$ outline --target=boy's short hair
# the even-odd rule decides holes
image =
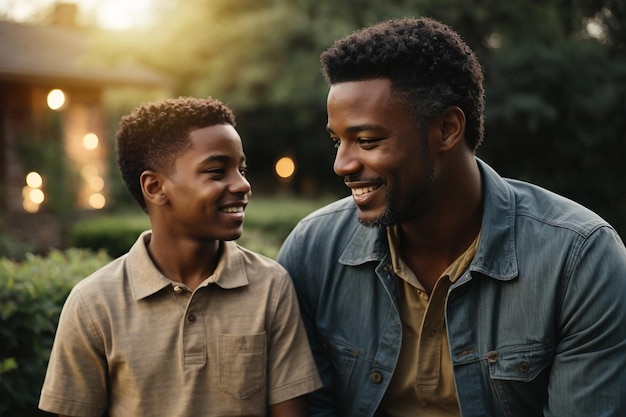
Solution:
[[[177,157],[190,146],[189,133],[194,130],[220,124],[228,124],[235,126],[235,118],[230,108],[220,101],[210,97],[203,99],[188,97],[178,97],[143,104],[121,119],[119,129],[115,135],[117,147],[117,161],[123,179],[131,194],[145,211],[146,207],[140,183],[140,175],[147,170],[151,170],[168,173],[172,171]]]
[[[384,21],[370,27],[362,29],[338,40],[321,55],[323,73],[330,84],[379,78],[391,79],[392,91],[412,115],[418,127],[423,128],[435,117],[448,107],[455,105],[462,109],[466,116],[466,140],[471,149],[476,149],[482,141],[484,134],[484,94],[482,69],[473,51],[450,27],[430,18],[404,18]]]

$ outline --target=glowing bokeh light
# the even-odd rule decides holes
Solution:
[[[31,213],[36,213],[38,212],[40,207],[39,204],[37,204],[29,200],[24,200],[23,203],[23,207],[26,212]]]
[[[292,176],[295,172],[295,163],[293,159],[289,157],[282,157],[276,162],[275,167],[275,171],[277,175],[281,178],[288,178]]]
[[[83,145],[86,149],[91,150],[96,149],[98,145],[99,141],[99,139],[97,135],[93,133],[87,133],[83,138]]]
[[[95,191],[101,191],[104,187],[104,181],[101,177],[97,176],[92,176],[87,179],[90,188]]]
[[[89,196],[89,204],[92,208],[96,209],[100,209],[104,207],[106,203],[106,199],[105,198],[102,194],[98,193],[95,193]]]
[[[98,168],[94,165],[90,164],[86,165],[84,165],[81,169],[81,175],[85,178],[89,178],[93,176],[98,176],[99,172]]]
[[[61,108],[65,102],[65,95],[62,90],[58,89],[53,89],[48,93],[47,100],[48,107],[53,110],[57,110]]]
[[[39,205],[43,203],[45,196],[42,190],[38,189],[31,189],[29,193],[29,199],[34,203]]]
[[[29,172],[26,177],[26,183],[29,187],[34,188],[41,188],[41,187],[43,183],[43,179],[39,173],[32,171],[34,172]]]

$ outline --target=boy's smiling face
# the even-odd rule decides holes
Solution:
[[[177,157],[173,172],[164,178],[163,191],[167,197],[167,219],[169,230],[180,237],[204,240],[233,240],[239,238],[243,230],[244,212],[251,194],[251,185],[245,177],[246,161],[241,139],[234,127],[229,124],[220,124],[190,131],[190,146]]]

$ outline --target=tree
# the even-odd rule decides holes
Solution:
[[[251,164],[251,178],[255,187],[271,181],[273,161],[284,152],[295,156],[299,165],[297,184],[311,177],[325,189],[344,189],[332,172],[333,148],[324,130],[326,85],[320,73],[319,54],[336,39],[357,29],[385,18],[405,16],[430,16],[453,26],[477,53],[485,69],[487,98],[486,141],[478,153],[504,174],[535,182],[580,201],[603,215],[626,233],[626,199],[620,163],[626,156],[626,45],[626,6],[622,0],[513,0],[506,2],[499,0],[356,0],[349,2],[322,2],[315,0],[211,0],[171,3],[161,0],[165,14],[160,23],[149,30],[134,34],[134,51],[145,62],[172,75],[180,82],[177,93],[200,96],[211,95],[229,103],[238,116],[239,126]]]

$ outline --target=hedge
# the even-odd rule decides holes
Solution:
[[[104,251],[97,252],[81,249],[69,249],[65,251],[53,250],[45,256],[27,255],[23,261],[18,261],[7,258],[0,258],[0,416],[17,416],[24,417],[49,415],[37,410],[38,399],[62,305],[74,284],[111,260]]]

